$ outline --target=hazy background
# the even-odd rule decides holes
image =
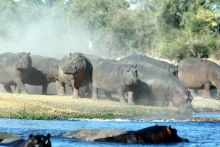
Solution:
[[[220,60],[220,39],[219,35],[220,25],[220,0],[214,0],[210,1],[204,0],[114,0],[0,0],[0,53],[11,51],[12,52],[19,52],[23,51],[41,55],[50,56],[60,58],[70,52],[74,52],[79,51],[109,57],[113,57],[124,56],[131,53],[140,52],[147,53],[159,57],[180,60],[188,56],[199,57],[213,57]]]

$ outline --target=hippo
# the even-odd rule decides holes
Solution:
[[[87,129],[77,130],[70,132],[68,132],[62,135],[64,137],[78,139],[87,141],[104,142],[120,143],[135,144],[153,144],[172,143],[185,142],[189,142],[189,140],[178,136],[177,131],[176,129],[171,127],[172,126],[164,126],[154,125],[156,126],[152,126],[141,129],[136,131],[116,130],[107,130]]]
[[[134,88],[138,82],[138,76],[137,72],[136,65],[131,65],[119,64],[116,62],[105,60],[99,63],[98,63],[96,67],[94,67],[93,72],[93,98],[96,99],[97,97],[97,93],[98,89],[104,90],[108,93],[116,93],[119,95],[121,104],[122,103],[126,103],[125,98],[126,94],[128,97],[128,104],[134,104],[133,96],[133,92]]]
[[[192,107],[191,102],[193,98],[192,98],[191,94],[187,88],[183,83],[182,81],[181,81],[171,73],[165,71],[160,68],[157,67],[149,64],[150,65],[146,66],[137,65],[137,70],[139,79],[141,82],[141,84],[137,84],[140,86],[136,88],[135,97],[136,101],[137,99],[137,103],[149,105],[170,106],[179,108],[179,111],[183,113],[192,111]]]
[[[32,65],[32,61],[30,55],[30,53],[20,52],[22,53],[13,54],[15,53],[8,53],[10,52],[6,53],[0,54],[0,69],[1,67],[0,74],[0,83],[3,84],[6,91],[12,93],[11,87],[9,86],[17,86],[16,91],[16,92],[27,93],[27,91],[24,85],[24,84],[23,80],[27,78],[29,74],[30,69]]]
[[[177,135],[177,130],[173,128],[170,127],[172,126],[160,126],[157,125],[149,127],[139,130],[135,131],[129,131],[123,134],[122,134],[115,136],[97,139],[93,141],[102,142],[110,142],[119,143],[138,144],[154,144],[169,143],[188,142],[190,141],[187,139],[182,138]]]
[[[148,66],[148,64],[151,64],[161,68],[164,70],[165,70],[171,73],[176,76],[177,76],[178,67],[172,64],[168,63],[164,61],[157,60],[148,56],[147,56],[143,54],[133,54],[131,55],[130,55],[126,57],[119,60],[120,63],[131,64],[138,64],[144,66]]]
[[[79,96],[79,88],[83,86],[88,85],[92,80],[92,73],[93,67],[89,59],[85,57],[82,53],[69,53],[71,54],[67,57],[63,57],[61,60],[59,64],[59,68],[58,72],[59,80],[61,83],[60,85],[62,93],[64,93],[65,84],[72,86],[73,90],[73,97],[78,98]],[[88,87],[87,89],[89,89]]]
[[[32,66],[30,70],[29,76],[23,81],[25,84],[34,85],[41,85],[42,87],[42,94],[47,94],[47,90],[48,84],[54,82],[57,84],[58,80],[58,74],[59,64],[59,60],[51,57],[46,57],[37,55],[33,55],[31,56],[32,62]]]
[[[40,135],[34,135],[30,134],[28,139],[26,140],[20,138],[16,138],[14,137],[15,135],[12,137],[14,138],[5,138],[4,136],[4,139],[0,141],[0,146],[4,146],[17,147],[37,147],[35,146],[40,147],[50,147],[52,146],[51,143],[50,139],[51,135],[49,134],[46,135],[48,136]],[[9,136],[8,134],[7,136]],[[10,136],[12,136],[11,134]]]
[[[183,60],[179,63],[178,74],[179,79],[188,87],[188,88],[198,90],[198,89],[202,89],[204,92],[204,96],[210,98],[212,97],[210,92],[211,88],[215,87],[217,90],[217,95],[220,96],[220,66],[217,64],[215,62],[204,59],[196,58],[188,58]]]

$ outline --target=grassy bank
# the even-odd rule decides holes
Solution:
[[[97,118],[100,119],[115,119],[119,118],[126,119],[154,119],[175,118],[180,116],[176,108],[158,107],[145,106],[137,105],[125,105],[118,102],[114,102],[107,100],[95,100],[84,98],[74,99],[70,96],[56,96],[34,95],[10,94],[4,93],[0,93],[0,118],[8,118],[31,119],[74,119],[78,118],[93,119]],[[195,97],[192,103],[193,108],[197,111],[220,111],[220,101],[218,100]]]
[[[156,119],[165,118],[169,118],[178,115],[177,109],[173,108],[159,107],[155,107],[135,105],[135,106],[128,105],[124,105],[117,102],[113,102],[108,100],[93,100],[85,98],[74,99],[70,96],[56,96],[34,95],[30,95],[12,94],[0,93],[0,117],[5,118],[9,118],[32,119],[61,119],[86,118],[91,119],[95,118],[106,119],[114,119],[118,118],[129,119],[154,118]]]

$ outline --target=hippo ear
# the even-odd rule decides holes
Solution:
[[[28,52],[28,56],[30,56],[30,52]]]
[[[72,53],[69,53],[69,56],[72,56]]]
[[[50,140],[51,135],[49,132],[47,135],[48,140],[49,138]]]
[[[137,64],[135,64],[134,67],[137,68]]]
[[[34,136],[31,134],[30,133],[29,138],[32,138]]]

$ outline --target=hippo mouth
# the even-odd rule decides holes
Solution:
[[[76,73],[76,71],[64,71],[64,74],[72,74]]]

